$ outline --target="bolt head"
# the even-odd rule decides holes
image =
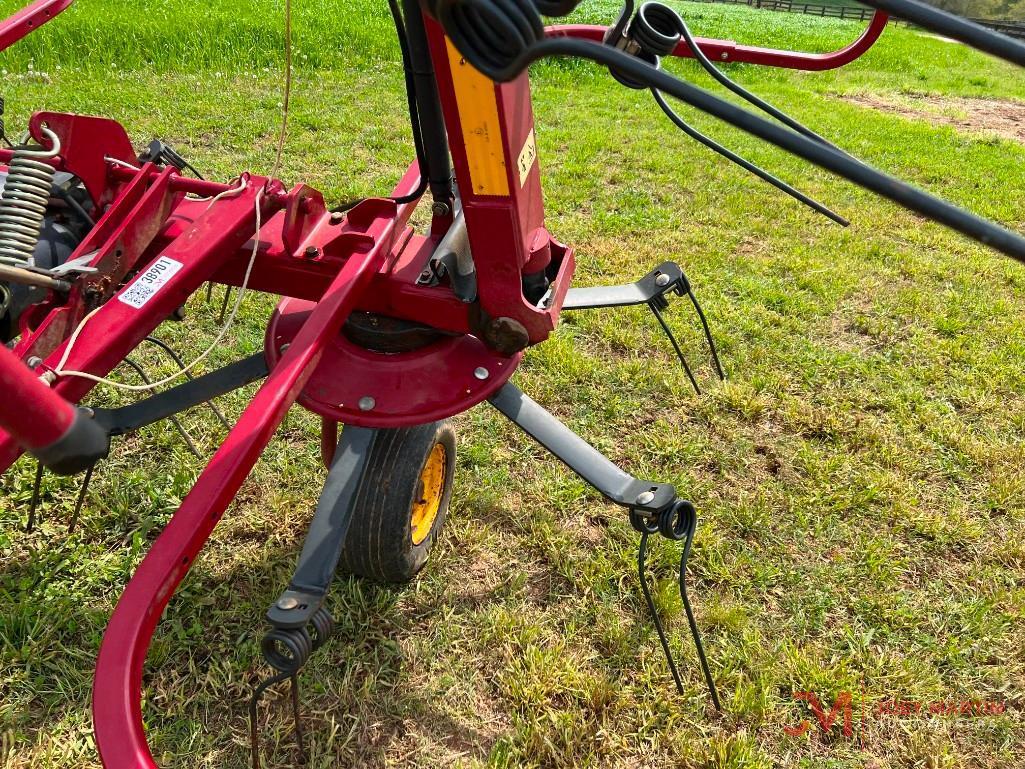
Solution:
[[[447,203],[440,201],[435,201],[432,206],[432,214],[439,217],[448,215],[451,210]]]
[[[311,246],[306,248],[304,253],[307,258],[316,258],[320,255],[320,251],[316,246]]]
[[[477,367],[474,371],[475,378],[482,381],[488,379],[491,373],[486,368],[482,367]]]
[[[727,60],[729,56],[728,52],[724,51],[721,54],[721,59],[723,60]]]
[[[376,405],[375,399],[371,396],[362,396],[358,402],[358,406],[361,411],[369,411],[374,409]]]
[[[299,605],[298,599],[292,596],[287,596],[277,600],[277,607],[282,610],[288,611],[296,609]]]
[[[344,212],[333,212],[330,216],[330,223],[336,225],[342,223],[346,216]]]
[[[636,499],[636,504],[642,505],[646,505],[652,502],[655,498],[655,494],[651,491],[645,491],[638,495]]]
[[[660,287],[666,287],[670,282],[670,278],[667,274],[661,273],[655,277],[655,284]]]

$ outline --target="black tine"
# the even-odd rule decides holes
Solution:
[[[270,677],[261,682],[255,689],[249,703],[251,749],[253,769],[261,769],[258,727],[258,703],[267,688],[292,676],[290,672],[283,672]]]
[[[701,636],[689,599],[686,583],[686,573],[690,550],[697,524],[696,515],[692,515],[684,545],[680,563],[679,580],[679,590],[704,677],[716,711],[721,713],[722,709],[715,684],[708,665]]]
[[[299,763],[305,764],[307,760],[301,723],[299,703],[299,693],[298,672],[293,672],[291,676],[291,684],[290,688],[293,712],[294,729]]]
[[[36,512],[40,501],[41,483],[44,469],[41,463],[37,462],[29,513],[28,519],[26,527],[26,532],[33,533],[36,523]]]
[[[724,370],[721,364],[714,339],[711,333],[710,328],[704,313],[693,291],[688,289],[687,294],[695,308],[703,328],[717,373],[719,377],[720,381],[725,381],[726,377]]]
[[[72,534],[76,527],[87,493],[95,467],[95,465],[91,465],[86,471],[76,502],[75,508],[70,522],[68,528],[68,535]]]
[[[211,302],[213,290],[214,285],[213,281],[208,281],[206,288],[205,302],[207,303]]]
[[[649,532],[643,531],[641,535],[638,551],[638,574],[643,594],[655,626],[667,661],[680,696],[684,694],[683,684],[660,619],[649,590],[646,575],[646,558]]]
[[[179,367],[180,370],[184,372],[184,376],[190,381],[194,378],[190,371],[186,371],[186,365],[178,354],[166,343],[152,336],[147,336],[145,340],[165,351]],[[230,429],[230,424],[212,400],[207,402],[207,404],[223,427]]]
[[[649,307],[669,339],[696,393],[700,395],[701,391],[695,378],[686,360],[683,352],[675,337],[660,311],[654,302],[648,302]]]
[[[224,322],[227,309],[232,290],[232,286],[226,286],[222,305],[219,314],[218,323],[222,323]]]
[[[666,101],[663,95],[657,89],[650,89],[656,102],[668,118],[682,131],[690,137],[793,198],[842,226],[849,226],[849,220],[833,211],[821,203],[791,186],[774,175],[747,160],[699,131],[685,121]]]
[[[193,454],[199,459],[202,455],[198,448],[197,448],[190,435],[176,416],[172,415],[169,419],[181,436]],[[151,380],[139,364],[126,356],[122,361],[137,372],[144,383],[149,384]]]

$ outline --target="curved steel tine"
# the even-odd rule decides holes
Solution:
[[[145,340],[158,347],[167,353],[183,373],[188,380],[194,379],[193,375],[187,370],[184,362],[178,354],[166,343],[152,336],[147,336]],[[230,430],[230,425],[224,415],[217,407],[215,403],[211,400],[207,404],[223,427]]]
[[[703,328],[709,347],[716,371],[720,381],[725,381],[726,377],[724,370],[721,364],[716,345],[706,318],[704,313],[694,293],[688,286],[687,294],[691,301],[696,311]]]
[[[679,579],[679,591],[704,677],[716,711],[721,712],[722,708],[716,687],[708,665],[701,636],[689,599],[686,583],[686,573],[690,550],[696,529],[697,521],[696,515],[692,515],[688,527],[680,562]]]
[[[264,692],[271,686],[293,676],[288,672],[282,672],[265,679],[255,688],[249,704],[251,749],[253,769],[261,769],[258,727],[257,723],[258,713],[258,704]]]
[[[76,502],[72,517],[69,523],[67,533],[69,535],[73,533],[76,527],[87,493],[94,471],[96,465],[92,465],[86,471]]]
[[[849,226],[849,220],[833,211],[818,201],[803,193],[779,178],[732,151],[691,126],[668,104],[662,94],[656,89],[651,89],[654,99],[665,115],[682,131],[691,138],[722,156],[812,209],[842,226]]]
[[[191,451],[197,458],[202,457],[202,455],[189,434],[176,416],[171,415],[169,418]],[[146,384],[150,384],[151,380],[140,365],[130,358],[126,357],[122,361],[135,370]]]
[[[44,469],[42,464],[37,461],[32,494],[28,519],[25,531],[29,533],[33,532],[36,524],[36,512],[40,501],[41,485]]]
[[[701,395],[701,391],[697,382],[686,360],[683,352],[673,333],[664,318],[661,312],[653,301],[649,301],[648,306],[658,321],[671,343],[693,387],[697,395]]]
[[[300,764],[306,763],[307,758],[304,743],[304,737],[301,724],[299,702],[299,693],[298,672],[293,672],[291,676],[291,682],[290,689],[293,713],[294,730],[296,743],[298,754],[298,760]]]
[[[660,619],[649,589],[646,576],[646,558],[649,533],[645,530],[641,535],[637,558],[638,574],[643,594],[650,613],[679,694],[683,697],[684,691],[683,684]]]
[[[232,286],[226,286],[224,296],[218,318],[218,323],[223,324],[232,291]]]

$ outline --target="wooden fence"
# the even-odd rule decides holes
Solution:
[[[711,2],[744,5],[763,10],[786,12],[849,20],[866,21],[872,17],[876,10],[865,6],[850,6],[803,3],[790,0],[708,0]],[[1012,37],[1025,40],[1025,21],[1010,20],[972,19],[973,21]]]

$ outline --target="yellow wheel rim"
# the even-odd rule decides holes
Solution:
[[[411,538],[414,545],[419,545],[428,537],[439,512],[444,490],[447,467],[447,455],[444,445],[436,442],[423,468],[418,485],[418,498],[414,500],[411,513]]]

